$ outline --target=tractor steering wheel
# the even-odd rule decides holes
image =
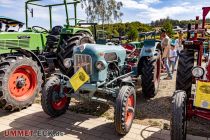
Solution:
[[[48,30],[42,27],[38,26],[33,26],[32,29],[34,31],[37,33],[48,33]]]

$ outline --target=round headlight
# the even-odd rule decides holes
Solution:
[[[69,68],[73,65],[72,64],[71,58],[67,58],[63,60],[63,65],[66,67],[64,68]]]
[[[101,61],[97,61],[99,62],[96,62],[96,68],[101,71],[102,70],[106,69],[105,68],[105,64]]]
[[[192,70],[192,75],[197,78],[199,78],[203,76],[204,74],[204,69],[201,67],[194,67]]]

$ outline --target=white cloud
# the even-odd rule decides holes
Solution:
[[[139,9],[143,10],[149,8],[150,5],[160,3],[160,0],[142,0],[138,1],[132,0],[118,0],[116,1],[121,1],[123,3],[123,7],[126,8]]]
[[[7,8],[12,7],[15,2],[15,0],[0,0],[0,7],[6,7]]]
[[[132,0],[117,0],[120,1],[123,3],[123,7],[125,8],[129,8],[130,10],[130,8],[137,9],[147,9],[148,7],[148,5],[144,3],[142,3]]]
[[[143,0],[138,3],[146,4],[147,5],[160,3],[160,0]]]
[[[131,10],[135,7],[137,11],[134,11],[137,13],[133,13],[134,18],[140,20],[140,22],[149,23],[152,21],[157,20],[163,18],[169,17],[173,19],[181,20],[185,20],[194,19],[196,15],[201,17],[202,11],[202,7],[203,7],[210,4],[210,0],[209,2],[202,2],[194,1],[193,3],[188,1],[182,2],[184,1],[176,1],[176,3],[171,2],[171,4],[163,5],[162,7],[154,8],[152,4],[163,3],[163,1],[157,0],[144,0],[140,1],[128,0],[126,4],[126,0],[122,2],[125,4],[125,8],[130,8],[127,10]],[[143,5],[141,4],[145,5],[142,9],[141,5],[139,8],[138,4]],[[133,3],[132,7],[131,5],[130,7],[128,3],[129,1],[130,5]],[[126,17],[126,12],[125,15]]]

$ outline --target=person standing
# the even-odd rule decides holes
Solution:
[[[177,53],[178,57],[180,53],[183,49],[183,43],[182,45],[183,39],[183,32],[181,31],[179,31],[179,36],[177,40],[176,38],[176,43]]]
[[[163,58],[164,63],[167,73],[167,77],[165,79],[167,80],[171,80],[172,78],[172,76],[170,72],[169,63],[169,59],[170,45],[170,39],[167,35],[165,30],[164,29],[160,30],[162,31],[161,36],[161,41],[162,39],[161,44],[162,48],[164,49],[162,58]]]
[[[173,44],[171,44],[170,52],[169,57],[169,68],[173,67],[172,68],[172,76],[175,70],[176,61],[177,55],[177,50],[175,49],[175,45]]]
[[[2,30],[3,26],[1,20],[0,23],[0,33]]]

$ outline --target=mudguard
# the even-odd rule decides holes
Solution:
[[[161,41],[155,40],[145,40],[144,43],[144,45],[142,49],[141,48],[140,58],[145,57],[153,57],[157,52],[156,51],[158,48],[157,47],[160,42]]]
[[[132,80],[131,76],[121,79],[121,85],[126,85],[135,87],[135,85]]]

